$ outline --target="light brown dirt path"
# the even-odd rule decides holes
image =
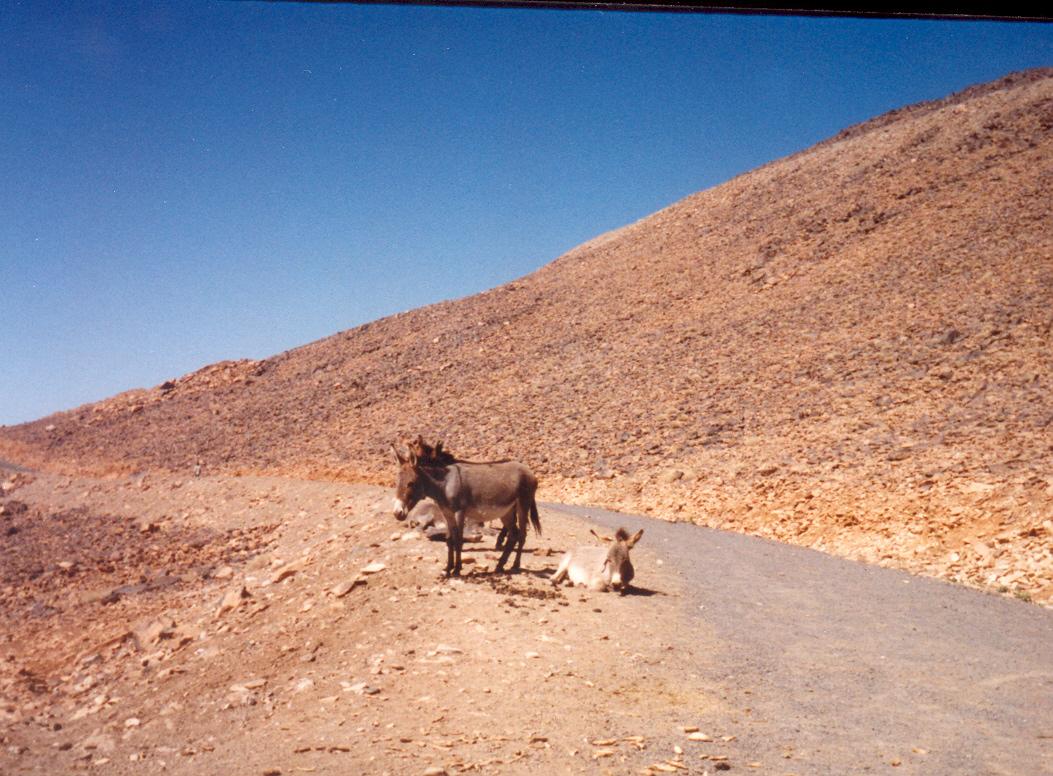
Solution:
[[[553,773],[702,772],[726,767],[747,768],[739,735],[747,711],[734,708],[700,674],[713,649],[704,630],[681,631],[682,591],[644,539],[634,552],[640,589],[628,596],[552,588],[547,579],[565,546],[593,541],[580,521],[543,509],[544,537],[529,536],[524,575],[492,577],[492,537],[467,551],[469,572],[461,581],[440,579],[446,548],[393,521],[388,510],[391,492],[380,488],[262,478],[192,478],[144,477],[92,482],[39,474],[8,492],[2,523],[6,531],[0,587],[0,773],[39,774],[79,771],[122,774],[407,773]],[[698,727],[697,742],[683,728]]]

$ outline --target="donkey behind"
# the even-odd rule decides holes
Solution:
[[[415,441],[409,443],[408,448],[411,453],[416,456],[419,464],[425,467],[443,466],[458,463],[479,463],[457,459],[452,453],[443,449],[443,441],[439,439],[434,446],[427,443],[419,434]],[[509,530],[503,525],[496,540],[495,550],[502,550]],[[429,511],[429,515],[421,527],[426,528],[430,525],[434,525],[438,515],[442,515],[442,511],[436,508]],[[471,524],[481,527],[485,523],[477,523],[469,516],[466,525]],[[422,503],[426,506],[437,506],[430,499]],[[492,461],[488,463],[504,463],[509,461],[505,459],[500,461]],[[420,512],[421,503],[417,504],[416,512]],[[446,536],[450,535],[447,530]]]
[[[526,465],[512,461],[488,462],[468,462],[433,454],[442,447],[439,443],[425,459],[419,456],[420,445],[412,445],[405,457],[397,448],[393,448],[399,465],[394,511],[396,519],[403,520],[420,499],[430,498],[439,506],[447,522],[447,576],[460,574],[465,521],[481,522],[500,517],[507,536],[504,548],[495,570],[502,572],[514,546],[517,552],[511,571],[519,571],[528,519],[540,536],[541,529],[535,497],[538,482]]]

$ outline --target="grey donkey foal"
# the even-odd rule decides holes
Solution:
[[[535,497],[538,482],[527,466],[513,461],[486,462],[444,461],[420,458],[412,446],[404,457],[397,448],[393,448],[399,465],[394,511],[396,519],[402,521],[421,499],[430,498],[438,505],[447,523],[447,576],[460,574],[465,522],[480,522],[500,518],[507,536],[496,570],[502,572],[514,546],[517,553],[511,571],[519,571],[528,521],[540,535],[541,529]]]
[[[631,536],[625,529],[619,528],[613,538],[602,536],[590,529],[591,533],[603,542],[608,543],[610,547],[583,546],[565,553],[555,573],[551,579],[552,584],[558,586],[564,579],[569,578],[572,585],[582,585],[598,591],[619,590],[623,593],[627,590],[634,576],[634,569],[629,556],[629,551],[642,536],[643,528]]]

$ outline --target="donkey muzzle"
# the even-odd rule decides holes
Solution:
[[[396,520],[401,521],[405,520],[408,515],[408,511],[406,508],[404,503],[396,497],[393,502],[393,509]]]

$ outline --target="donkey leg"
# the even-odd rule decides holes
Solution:
[[[462,566],[462,553],[464,537],[465,517],[464,512],[458,512],[455,516],[455,525],[454,529],[455,537],[455,562],[453,574],[460,577]]]
[[[553,575],[550,580],[553,586],[558,587],[563,580],[568,576],[568,571],[572,557],[570,551],[564,554],[556,571]]]
[[[509,531],[508,528],[510,517],[514,522],[515,510],[516,506],[513,506],[511,511],[507,514],[502,516],[502,527],[496,541],[495,550],[502,550],[507,539]]]
[[[515,573],[521,571],[521,558],[525,543],[526,530],[525,526],[518,527],[516,546],[516,556],[511,570]]]
[[[516,539],[516,530],[515,525],[506,523],[502,531],[505,535],[504,549],[495,570],[497,572],[502,572],[509,557],[514,547]]]
[[[445,571],[445,576],[449,577],[454,567],[454,539],[452,531],[449,531],[446,539],[447,551],[447,561]]]
[[[455,565],[455,548],[456,526],[456,520],[446,516],[446,533],[447,561],[445,571],[445,577],[450,577]]]
[[[521,556],[524,548],[527,529],[527,524],[529,513],[529,504],[521,502],[517,510],[517,517],[516,556],[513,564],[512,571],[518,573],[521,569]]]

